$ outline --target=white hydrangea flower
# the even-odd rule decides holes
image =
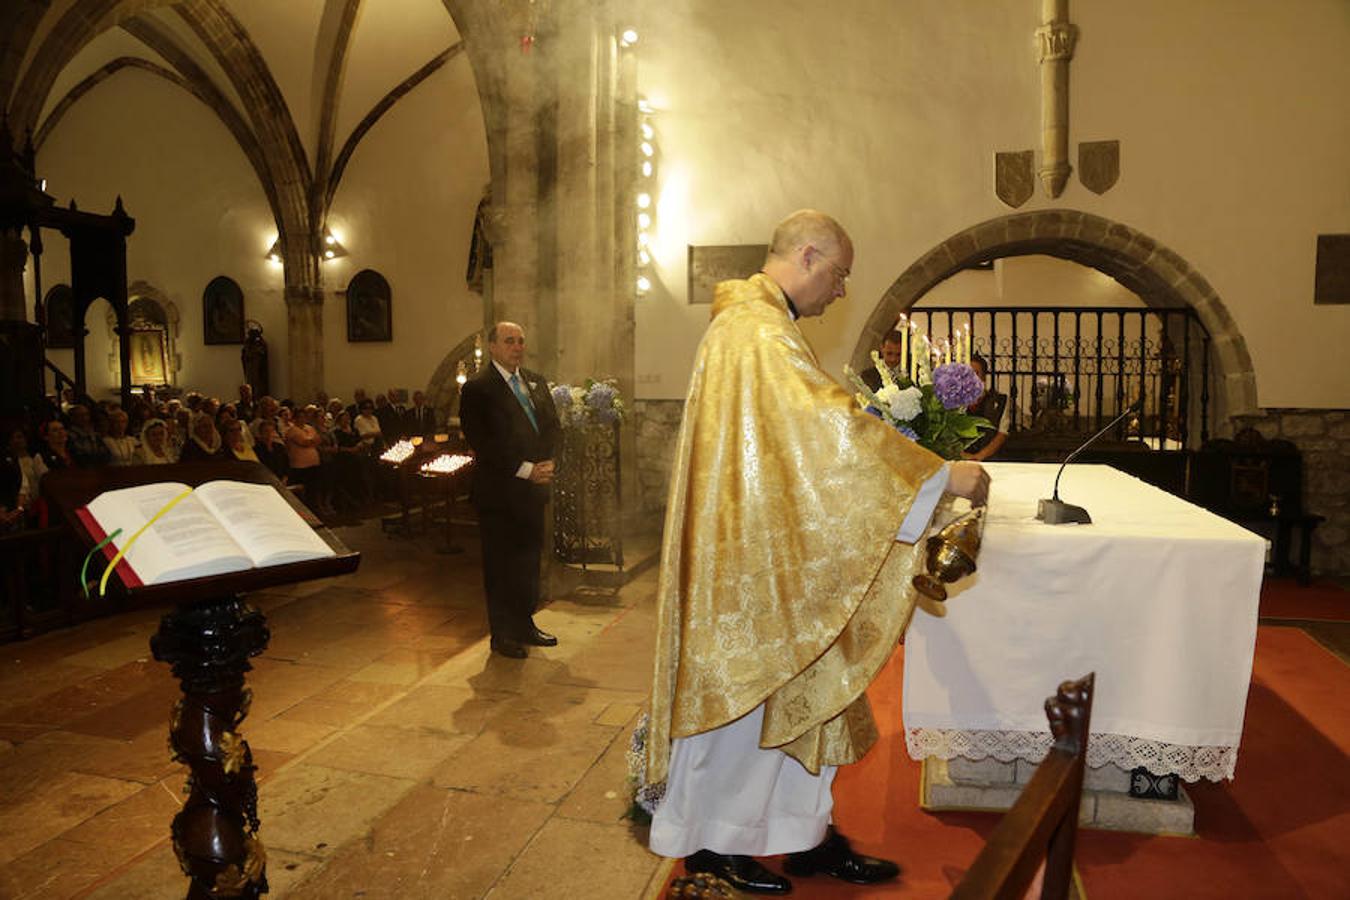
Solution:
[[[894,391],[894,396],[885,398],[891,413],[896,419],[907,422],[912,420],[918,416],[922,409],[922,392],[919,388],[911,386],[902,390],[894,386],[885,390]],[[878,391],[878,398],[882,400],[882,395]]]
[[[877,400],[889,408],[893,409],[900,398],[901,394],[900,388],[894,384],[889,384],[874,392]]]

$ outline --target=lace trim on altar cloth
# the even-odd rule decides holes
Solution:
[[[1125,770],[1143,767],[1155,775],[1174,773],[1187,783],[1205,779],[1216,781],[1234,778],[1238,746],[1186,746],[1116,734],[1092,732],[1088,744],[1087,766],[1095,768],[1111,763]],[[910,758],[936,757],[947,761],[959,757],[974,761],[990,757],[1005,763],[1019,759],[1037,764],[1046,756],[1053,738],[1048,732],[1041,732],[907,728],[904,733]]]

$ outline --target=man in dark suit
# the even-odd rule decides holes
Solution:
[[[461,427],[476,456],[471,498],[478,513],[492,650],[508,657],[525,658],[527,646],[554,646],[558,639],[538,629],[531,618],[540,598],[540,567],[544,530],[543,515],[554,473],[553,453],[560,425],[545,378],[522,367],[526,338],[520,325],[502,321],[490,329],[487,342],[492,362],[462,387],[460,402]]]
[[[893,329],[886,334],[880,349],[883,364],[889,368],[895,378],[907,377],[907,373],[902,371],[902,336],[899,331]],[[874,366],[869,366],[859,374],[865,384],[874,391],[880,390],[882,383],[881,375]]]
[[[977,402],[967,408],[969,413],[987,418],[994,426],[994,430],[982,430],[978,438],[966,448],[962,455],[964,459],[981,461],[989,459],[998,453],[1008,438],[1006,416],[1007,396],[989,386]],[[986,360],[980,354],[973,354],[970,365],[983,382],[988,376],[989,366]]]
[[[412,405],[408,408],[405,418],[405,432],[410,436],[418,436],[429,437],[435,434],[436,422],[435,409],[425,403],[425,394],[419,390],[412,394]]]

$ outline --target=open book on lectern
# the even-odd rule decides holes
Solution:
[[[218,479],[193,488],[181,483],[163,482],[107,491],[75,512],[88,531],[99,542],[119,528],[121,532],[103,550],[110,560],[134,538],[115,570],[125,586],[132,588],[333,556],[337,555],[271,485]]]

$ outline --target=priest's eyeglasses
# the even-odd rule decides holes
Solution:
[[[807,245],[814,251],[816,255],[828,265],[835,280],[837,286],[841,288],[846,288],[851,274],[850,270],[844,268],[838,265],[831,260],[821,251],[812,245]]]

